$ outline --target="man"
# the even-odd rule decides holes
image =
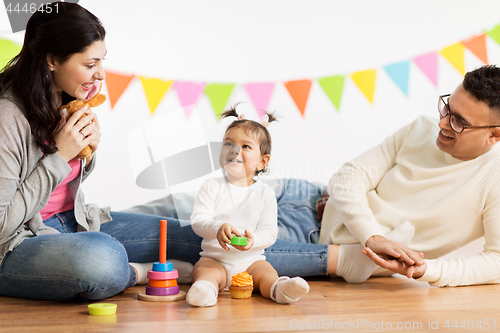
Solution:
[[[362,282],[374,274],[398,273],[438,286],[453,286],[492,283],[500,283],[500,159],[500,96],[500,69],[494,66],[485,66],[466,74],[464,80],[451,95],[440,96],[438,107],[440,118],[438,124],[429,117],[420,117],[374,147],[343,166],[330,180],[328,189],[330,196],[325,208],[319,243],[340,244],[329,264],[336,265],[335,274],[352,283]],[[482,254],[466,259],[439,259],[444,255],[482,236],[487,240]]]

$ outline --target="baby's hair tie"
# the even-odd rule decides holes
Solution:
[[[269,124],[269,122],[263,122],[261,125],[265,128],[267,128]]]
[[[238,116],[238,120],[245,120],[245,118],[244,114],[242,114]]]

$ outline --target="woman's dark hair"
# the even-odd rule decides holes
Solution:
[[[6,90],[10,88],[15,96],[22,102],[25,115],[31,127],[31,131],[37,143],[45,154],[51,154],[57,151],[53,137],[58,125],[60,117],[56,104],[51,73],[48,66],[47,56],[52,56],[51,60],[62,63],[68,60],[73,54],[82,52],[95,42],[105,40],[105,30],[98,18],[82,7],[77,4],[66,2],[55,2],[46,5],[32,15],[27,24],[23,46],[21,52],[9,62],[0,75],[0,94],[4,94]]]
[[[270,133],[267,129],[267,125],[272,122],[278,120],[274,112],[269,112],[265,111],[265,115],[268,117],[268,121],[263,124],[252,120],[245,119],[241,119],[236,110],[238,103],[220,115],[221,119],[228,117],[236,117],[237,119],[230,124],[227,128],[225,132],[226,133],[232,128],[236,128],[240,127],[249,133],[253,135],[259,140],[260,144],[260,149],[261,155],[266,155],[271,153],[271,149],[272,145]],[[270,170],[266,167],[262,170],[256,170],[255,177],[262,173],[266,173]]]
[[[463,88],[478,100],[485,103],[490,109],[495,111],[497,115],[500,115],[500,69],[494,65],[486,65],[467,73],[463,81]]]

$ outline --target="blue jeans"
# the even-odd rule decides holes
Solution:
[[[57,214],[45,220],[45,224],[58,230],[62,234],[36,236],[24,241],[5,257],[0,268],[0,295],[52,300],[67,300],[82,297],[92,300],[104,299],[112,296],[135,284],[135,272],[128,262],[149,262],[158,261],[159,253],[159,221],[164,218],[154,215],[125,212],[110,212],[113,220],[101,225],[101,232],[77,232],[77,226],[73,211]],[[265,253],[267,259],[276,269],[279,275],[298,276],[327,275],[328,245],[315,244],[320,227],[316,218],[315,205],[316,199],[320,197],[324,188],[306,182],[292,179],[286,181],[277,190],[279,228],[278,239],[275,244],[267,249]],[[190,226],[174,218],[168,218],[167,258],[180,260],[194,263],[198,260],[201,249],[201,237],[195,234]]]

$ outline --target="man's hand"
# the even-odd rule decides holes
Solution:
[[[423,254],[418,253],[399,243],[394,241],[389,240],[384,237],[379,235],[376,235],[369,238],[366,242],[365,246],[381,258],[390,259],[397,259],[402,262],[409,266],[415,265],[422,266],[425,262],[422,260]]]
[[[366,255],[379,266],[389,270],[395,273],[398,273],[406,276],[409,278],[413,278],[417,279],[423,276],[426,271],[427,265],[424,260],[419,260],[424,263],[421,265],[408,265],[406,262],[395,259],[384,259],[379,256],[375,253],[369,248],[365,247],[362,253]],[[422,253],[418,253],[420,258],[423,258],[424,254]]]

